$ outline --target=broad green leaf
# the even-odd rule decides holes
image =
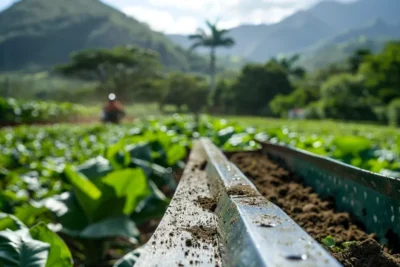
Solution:
[[[135,209],[138,203],[143,199],[150,195],[150,191],[147,183],[147,179],[142,169],[124,169],[126,170],[121,170],[111,173],[102,179],[103,183],[108,185],[114,189],[115,193],[118,198],[126,198],[126,200],[123,211],[127,215],[131,214]]]
[[[57,195],[42,201],[41,204],[50,210],[57,217],[57,221],[63,226],[62,232],[80,231],[85,228],[88,224],[88,220],[83,209],[79,204],[77,199],[73,193],[66,192],[60,195]]]
[[[1,197],[2,197],[8,201],[16,201],[14,202],[23,201],[28,201],[29,197],[27,191],[23,189],[20,189],[15,192],[11,190],[3,191],[0,192]]]
[[[170,147],[169,148],[167,151],[167,162],[169,166],[173,166],[180,160],[184,159],[186,155],[186,148],[180,145],[174,145]]]
[[[167,164],[166,159],[167,161],[167,156],[164,145],[158,139],[155,141],[151,142],[151,146],[153,162],[159,164]]]
[[[11,267],[46,267],[46,264],[50,249],[50,245],[46,243],[32,239],[29,235],[24,234],[20,234],[20,232],[2,231],[0,234],[0,261],[4,266]]]
[[[46,267],[51,267],[55,266],[64,267],[69,267],[73,265],[72,255],[67,246],[61,238],[56,234],[49,229],[48,229],[46,225],[41,223],[31,228],[29,231],[33,239],[44,242],[50,244],[50,248],[48,257]]]
[[[15,216],[22,222],[26,225],[30,227],[31,226],[37,222],[37,217],[45,213],[49,210],[45,207],[36,207],[30,204],[25,204],[25,205],[18,207],[15,208]]]
[[[119,217],[115,217],[104,220],[90,225],[83,230],[79,235],[81,238],[98,239],[110,237],[120,237],[133,238],[137,238],[140,234],[135,224],[129,217],[125,216],[121,216]]]
[[[158,218],[162,217],[167,209],[170,201],[157,187],[153,181],[149,181],[149,183],[152,193],[148,198],[142,201],[135,211],[131,216],[134,222],[138,224],[142,224],[151,219]]]
[[[143,252],[145,248],[143,247],[141,247],[127,254],[122,258],[116,262],[113,266],[114,267],[131,267],[135,265],[140,256]]]
[[[114,188],[113,188],[106,184],[101,180],[99,184],[99,187],[102,192],[102,196],[96,209],[93,216],[91,223],[97,222],[111,217],[116,217],[124,215],[124,208],[126,204],[126,197],[118,197],[115,192]]]
[[[131,167],[134,168],[141,168],[144,172],[147,178],[151,176],[153,171],[152,167],[152,163],[149,162],[144,160],[133,158],[132,159]]]
[[[165,213],[168,207],[169,203],[167,200],[163,200],[155,197],[156,196],[153,196],[148,199],[147,199],[143,202],[143,206],[138,210],[133,213],[131,217],[134,222],[138,224],[141,224],[155,218],[162,218],[162,217]]]
[[[110,163],[107,159],[104,158],[99,156],[99,157],[94,158],[87,161],[83,164],[77,167],[77,171],[81,173],[94,183],[96,183],[96,180],[102,177],[103,177],[112,171],[112,167]]]
[[[152,152],[149,144],[146,142],[147,143],[142,143],[129,145],[125,147],[125,150],[129,153],[131,158],[135,158],[146,161],[151,162],[152,162]]]
[[[83,175],[78,172],[77,172],[70,166],[66,166],[64,170],[71,184],[81,192],[88,196],[89,198],[94,199],[99,199],[101,196],[101,191]]]
[[[65,166],[65,172],[68,179],[73,186],[74,191],[77,199],[80,205],[84,211],[90,222],[93,219],[94,213],[97,208],[99,204],[99,200],[102,194],[102,192],[89,180],[84,176],[76,171],[70,166]]]
[[[120,141],[115,144],[108,147],[106,151],[106,159],[108,159],[114,170],[115,169],[120,169],[129,164],[129,159],[130,159],[129,155],[125,150],[125,139],[121,139]]]
[[[165,168],[156,164],[151,164],[152,169],[152,173],[150,177],[151,181],[152,181],[160,188],[166,185],[173,189],[176,189],[177,185],[175,180],[172,174],[172,172],[171,168]]]
[[[72,204],[67,202],[68,198],[69,200],[73,194],[69,192],[66,192],[60,195],[55,195],[51,197],[45,199],[39,202],[35,202],[35,206],[39,208],[44,207],[51,211],[52,212],[58,217],[62,216],[63,215],[68,212],[68,209],[71,204],[72,207]]]
[[[346,249],[350,247],[351,246],[356,245],[360,242],[356,241],[350,241],[342,243],[342,247]]]
[[[159,165],[138,159],[133,158],[131,166],[134,167],[138,167],[142,169],[145,173],[146,177],[150,178],[150,180],[154,182],[157,186],[161,188],[163,186],[167,185],[172,188],[176,188],[176,184],[175,180],[172,175],[172,171],[170,168],[166,168]]]
[[[337,244],[336,243],[333,237],[331,236],[327,236],[326,238],[322,239],[322,243],[326,246],[329,247],[333,247]]]
[[[222,146],[235,134],[235,129],[232,127],[228,127],[218,131],[218,132],[216,136],[216,141],[217,145]]]
[[[362,137],[354,136],[339,136],[341,137],[337,137],[333,140],[333,144],[340,153],[345,154],[356,154],[371,147],[371,141],[366,138]]]
[[[12,231],[18,231],[16,230],[26,229],[26,227],[19,219],[12,215],[3,213],[0,213],[0,231],[2,231],[8,229]]]

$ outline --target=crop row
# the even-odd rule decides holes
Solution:
[[[398,136],[383,140],[378,133],[352,136],[306,133],[290,127],[247,127],[237,123],[203,117],[199,125],[189,118],[175,116],[171,119],[138,121],[131,125],[97,125],[85,126],[57,125],[44,127],[28,126],[4,129],[0,131],[0,205],[2,212],[0,216],[0,245],[8,249],[7,258],[0,257],[5,262],[36,259],[34,266],[71,266],[71,261],[88,266],[100,266],[100,262],[106,266],[130,264],[136,259],[137,249],[146,242],[154,229],[149,229],[149,225],[155,225],[163,215],[176,186],[176,177],[180,173],[193,139],[207,137],[224,150],[250,150],[258,147],[254,139],[287,144],[341,160],[359,166],[378,171],[389,170],[393,172],[398,170]]]
[[[78,119],[78,115],[84,115],[88,112],[87,108],[80,105],[72,104],[67,102],[63,103],[48,101],[23,101],[12,99],[8,99],[0,98],[0,125],[28,124],[35,123],[44,123],[66,121]]]

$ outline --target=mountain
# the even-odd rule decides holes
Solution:
[[[400,38],[400,24],[389,24],[385,22],[385,21],[381,19],[377,19],[377,20],[369,25],[360,28],[352,29],[337,35],[324,41],[326,43],[331,43],[335,44],[348,41],[352,39],[358,38],[379,39],[395,39]]]
[[[292,51],[296,51],[305,47],[333,33],[333,29],[328,25],[314,16],[310,15],[305,12],[298,12],[279,23],[271,25],[242,25],[235,28],[231,29],[229,35],[234,39],[236,43],[234,47],[227,49],[222,47],[218,51],[219,55],[234,55],[256,61],[263,61],[282,52]],[[186,35],[169,35],[170,39],[182,46],[186,48],[190,48],[191,42]],[[200,49],[199,51],[203,53],[209,50]]]
[[[400,0],[360,0],[356,2],[345,3],[329,1],[323,1],[307,10],[297,12],[278,23],[267,25],[243,25],[230,29],[230,34],[236,41],[236,46],[230,49],[220,49],[218,53],[226,55],[233,55],[243,57],[253,61],[265,61],[274,56],[281,54],[300,52],[307,51],[324,41],[329,40],[329,42],[352,42],[360,36],[365,35],[370,38],[382,37],[383,33],[388,38],[397,38],[398,34],[389,24],[400,23],[400,16],[398,16],[398,10],[400,10]],[[184,47],[189,47],[190,43],[185,36],[170,36],[171,39]]]
[[[161,61],[171,69],[200,71],[206,68],[205,60],[187,52],[162,34],[151,30],[148,26],[97,0],[22,0],[0,13],[0,70],[17,70],[31,68],[45,68],[68,61],[70,53],[77,50],[92,48],[111,48],[117,45],[124,45],[131,44],[155,50],[160,54]]]
[[[307,50],[302,53],[302,56],[297,64],[311,71],[320,68],[324,67],[331,64],[344,62],[346,59],[358,49],[367,49],[375,53],[380,51],[386,42],[388,40],[376,39],[369,39],[361,37],[362,38],[356,38],[342,42],[338,43],[327,43],[323,45]]]
[[[332,1],[323,1],[311,8],[308,12],[313,15],[324,21],[339,32],[343,32],[352,28],[359,28],[378,19],[382,19],[388,23],[393,24],[400,22],[400,18],[398,14],[400,9],[400,1],[396,0],[357,0],[359,1],[348,3],[343,3]]]
[[[290,52],[296,52],[301,51],[309,46],[322,39],[332,35],[335,32],[333,28],[321,20],[305,11],[300,11],[284,20],[282,23],[271,25],[259,44],[252,52],[249,59],[255,60],[259,59],[261,55],[266,59],[277,55],[281,53]]]
[[[343,61],[357,49],[364,48],[376,52],[380,51],[386,42],[390,40],[400,39],[400,24],[392,25],[385,23],[382,19],[377,19],[375,22],[367,26],[356,29],[353,29],[343,33],[321,41],[315,45],[303,51],[302,56],[299,63],[308,68],[309,69],[315,69],[333,63],[337,63]]]
[[[253,51],[260,43],[262,39],[259,37],[270,28],[266,25],[241,25],[237,27],[230,29],[229,35],[236,41],[235,46],[228,48],[218,48],[218,55],[231,55],[249,58]],[[172,34],[168,36],[171,40],[185,48],[189,48],[192,44],[192,41],[188,39],[187,35]],[[204,53],[208,53],[209,50],[200,47],[197,51]]]

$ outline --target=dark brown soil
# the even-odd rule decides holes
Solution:
[[[270,160],[265,156],[258,153],[238,153],[231,156],[231,161],[236,164],[249,179],[254,183],[261,194],[284,210],[287,214],[310,234],[315,239],[320,242],[329,235],[333,236],[337,244],[352,241],[360,241],[340,253],[332,253],[344,266],[355,267],[400,266],[400,258],[392,256],[386,253],[380,245],[374,240],[375,236],[364,231],[361,224],[356,222],[348,213],[340,212],[335,211],[335,205],[334,200],[324,200],[315,193],[312,188],[304,185],[299,177],[278,165]]]
[[[348,249],[338,253],[332,253],[345,267],[370,266],[372,267],[375,266],[396,267],[400,265],[400,257],[390,255],[384,252],[382,248],[379,243],[372,239],[368,239],[366,240],[354,245],[351,245]]]
[[[230,196],[236,195],[237,196],[243,196],[250,197],[259,196],[256,191],[252,188],[248,188],[250,187],[246,185],[234,185],[236,186],[229,187],[227,191],[227,194]]]
[[[157,218],[159,219],[153,219],[144,223],[140,225],[138,225],[138,228],[140,232],[140,241],[139,239],[140,245],[146,244],[153,234],[158,226],[161,220],[161,218]]]
[[[214,212],[217,206],[217,204],[215,200],[210,198],[204,197],[200,197],[197,199],[197,203],[205,210],[212,212]]]
[[[198,227],[199,226],[188,228],[187,227],[186,231],[190,232],[195,239],[201,241],[205,243],[211,243],[214,239],[215,241],[215,237],[217,234],[217,230],[214,228],[201,225]]]

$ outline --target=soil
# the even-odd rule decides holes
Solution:
[[[139,241],[141,245],[146,244],[153,234],[158,226],[161,220],[161,218],[157,218],[159,219],[153,219],[144,223],[140,225],[138,225],[138,228],[140,232],[140,239]]]
[[[203,197],[199,197],[197,200],[197,202],[203,209],[207,211],[214,212],[217,206],[217,204],[215,200],[211,198]]]
[[[255,190],[246,185],[235,185],[233,186],[228,188],[227,190],[227,194],[230,196],[239,196],[254,197],[259,196]]]
[[[201,241],[205,243],[210,243],[214,241],[217,234],[217,230],[214,228],[201,225],[195,227],[187,228],[186,231],[190,232],[195,239]]]
[[[332,253],[345,267],[368,266],[375,266],[396,267],[400,265],[400,257],[395,255],[395,256],[390,255],[384,252],[378,242],[372,239],[368,239],[366,240],[354,245],[351,245],[348,249],[338,253]]]
[[[355,267],[380,266],[385,267],[400,266],[400,256],[393,256],[385,252],[385,249],[374,240],[375,234],[367,234],[363,229],[362,224],[353,219],[349,213],[335,211],[335,203],[333,199],[323,199],[316,194],[311,187],[308,187],[303,184],[301,178],[290,172],[278,164],[270,160],[264,155],[257,153],[246,153],[233,154],[230,158],[255,185],[260,193],[266,198],[278,206],[311,235],[315,239],[320,242],[329,235],[333,236],[337,244],[352,241],[358,241],[347,249],[337,253],[331,253],[346,267]]]

